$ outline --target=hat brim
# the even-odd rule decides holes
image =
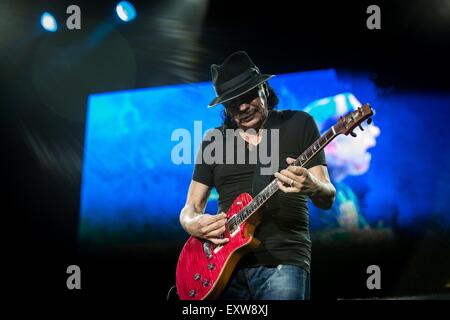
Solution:
[[[259,85],[264,82],[275,76],[276,75],[271,75],[261,74],[256,78],[244,85],[234,90],[227,92],[226,92],[219,96],[215,98],[209,103],[208,108],[210,108],[228,101],[233,99],[251,90]]]

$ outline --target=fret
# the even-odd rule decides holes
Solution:
[[[313,147],[314,151],[316,151],[320,148],[320,144],[319,141],[317,141],[313,144],[314,148]]]
[[[328,141],[326,138],[322,138],[324,139],[320,139],[320,145],[321,147],[326,145]]]

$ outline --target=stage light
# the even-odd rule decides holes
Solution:
[[[50,13],[46,12],[44,12],[41,16],[40,22],[41,22],[42,27],[46,30],[51,32],[55,32],[57,29],[57,23],[55,18]]]
[[[136,11],[134,7],[130,2],[126,1],[122,1],[117,4],[116,8],[116,12],[119,18],[123,21],[127,22],[133,20],[136,16]]]

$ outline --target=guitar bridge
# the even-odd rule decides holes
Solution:
[[[240,230],[240,226],[236,226],[234,227],[230,230],[229,231],[230,237],[234,237]]]

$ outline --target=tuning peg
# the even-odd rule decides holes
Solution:
[[[350,134],[352,135],[350,136],[356,137],[357,136],[355,132],[354,134],[353,130]]]
[[[362,130],[360,131],[364,131],[363,127],[360,125],[359,124],[359,128]]]
[[[367,121],[368,124],[371,124],[372,123],[372,119],[370,118],[368,118]]]

